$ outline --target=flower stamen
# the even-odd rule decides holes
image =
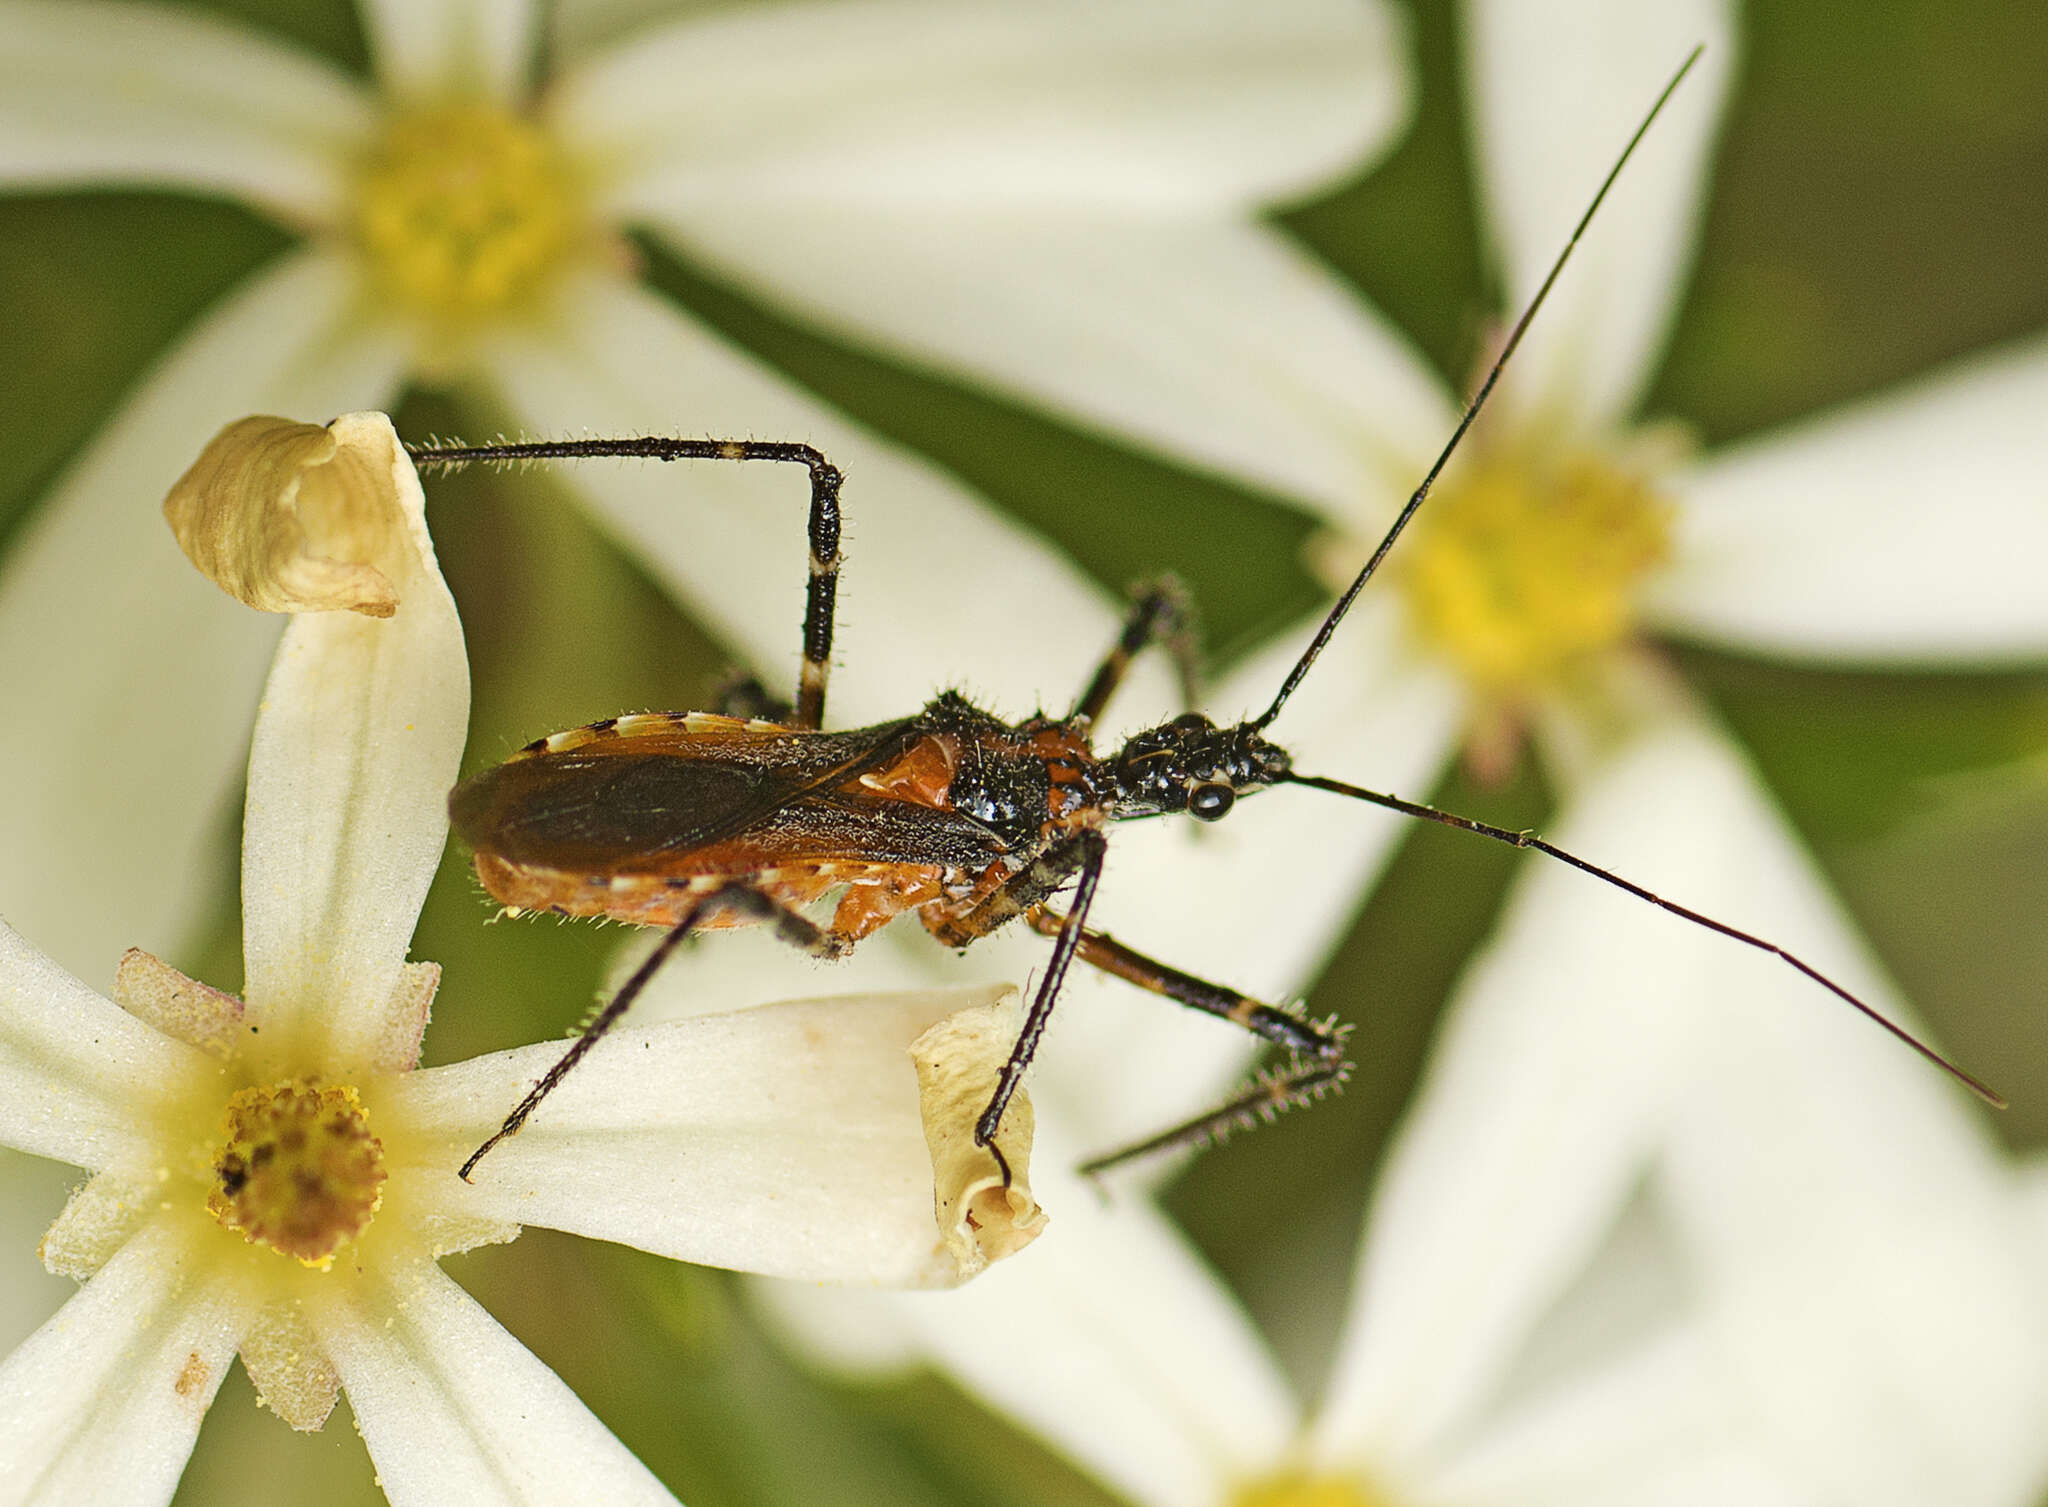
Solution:
[[[213,1165],[214,1184],[206,1205],[223,1226],[312,1267],[325,1268],[342,1246],[363,1232],[380,1205],[386,1175],[382,1143],[371,1135],[362,1102],[354,1089],[300,1079],[240,1090],[229,1100]]]
[[[534,123],[496,106],[462,102],[396,115],[358,168],[353,226],[379,292],[440,328],[462,328],[505,313],[538,293],[585,235],[585,204],[576,173],[552,141]]]
[[[1601,455],[1579,452],[1548,463],[1531,463],[1526,454],[1484,459],[1444,487],[1418,519],[1401,568],[1412,623],[1425,642],[1451,659],[1483,701],[1514,706],[1552,688],[1588,659],[1623,642],[1635,629],[1635,596],[1642,578],[1669,557],[1672,508],[1642,476]]]
[[[1230,1507],[1391,1507],[1391,1500],[1368,1483],[1351,1476],[1329,1475],[1289,1472],[1243,1485],[1229,1497]]]

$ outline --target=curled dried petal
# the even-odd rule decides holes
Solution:
[[[909,1047],[918,1075],[925,1134],[933,1165],[936,1215],[944,1243],[962,1281],[1024,1248],[1043,1231],[1048,1218],[1031,1193],[1028,1171],[1035,1122],[1028,1094],[1020,1090],[1009,1103],[993,1148],[976,1145],[974,1131],[1017,1036],[1021,1018],[1017,995],[1011,991],[996,1002],[955,1013],[926,1030]]]
[[[259,610],[286,613],[347,610],[383,619],[394,615],[399,601],[392,583],[403,576],[401,552],[411,549],[406,500],[418,493],[419,481],[387,417],[377,413],[348,414],[323,427],[267,416],[246,417],[223,428],[170,491],[163,509],[182,549],[200,570],[230,595]]]

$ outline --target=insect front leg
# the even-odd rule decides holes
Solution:
[[[993,1143],[1008,1105],[1032,1061],[1066,973],[1080,941],[1082,925],[1101,875],[1108,844],[1099,831],[1086,830],[1053,845],[965,914],[926,920],[928,928],[947,946],[963,947],[1036,907],[1078,874],[1072,905],[1014,1045],[989,1102],[976,1123],[975,1143],[988,1148],[1003,1166],[1007,1182],[1009,1169]]]
[[[1121,684],[1134,657],[1153,642],[1160,642],[1173,657],[1180,682],[1183,710],[1195,710],[1200,701],[1200,678],[1193,623],[1193,610],[1185,588],[1176,577],[1166,576],[1132,588],[1132,605],[1118,639],[1103,658],[1070,716],[1096,721]]]
[[[421,469],[454,467],[478,462],[515,462],[552,459],[761,460],[802,464],[809,470],[811,489],[808,521],[809,567],[801,665],[796,695],[794,725],[809,730],[822,729],[827,679],[832,649],[837,585],[842,559],[840,493],[844,475],[817,450],[805,443],[640,436],[578,440],[509,442],[480,445],[407,445],[407,453]]]
[[[1185,1145],[1197,1144],[1304,1102],[1342,1083],[1350,1070],[1344,1043],[1346,1029],[1328,1022],[1318,1022],[1259,1001],[1226,986],[1211,983],[1139,953],[1105,934],[1082,928],[1076,954],[1092,966],[1146,990],[1231,1023],[1287,1050],[1291,1059],[1284,1069],[1261,1076],[1252,1086],[1217,1107],[1147,1139],[1091,1160],[1080,1170],[1092,1174],[1128,1160]],[[1030,924],[1042,934],[1059,936],[1072,920],[1041,906],[1030,913]]]
[[[517,1133],[534,1111],[619,1020],[688,934],[723,914],[772,924],[779,939],[819,957],[838,958],[849,949],[845,941],[785,904],[749,880],[736,877],[705,893],[662,939],[563,1054],[524,1097],[495,1132],[473,1151],[459,1170],[464,1182],[483,1157],[503,1140]]]

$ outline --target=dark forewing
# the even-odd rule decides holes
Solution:
[[[450,797],[451,824],[475,850],[518,866],[593,873],[700,869],[687,855],[713,860],[708,867],[750,867],[744,853],[785,863],[827,858],[968,864],[1002,848],[987,828],[965,816],[846,790],[861,773],[892,760],[915,731],[914,718],[851,732],[739,737],[711,735],[601,736],[560,748],[537,747],[461,783]]]

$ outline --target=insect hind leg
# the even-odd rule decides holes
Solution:
[[[453,468],[474,463],[588,459],[775,461],[800,464],[808,469],[811,489],[808,519],[809,567],[801,665],[795,702],[794,726],[810,730],[822,729],[826,687],[833,641],[837,583],[842,560],[840,495],[844,474],[813,446],[797,442],[715,439],[687,439],[652,435],[578,440],[523,441],[476,445],[442,444],[406,445],[408,455],[420,468]]]
[[[1345,1051],[1346,1028],[1329,1021],[1314,1021],[1161,963],[1103,933],[1082,929],[1076,952],[1080,960],[1138,987],[1233,1024],[1287,1051],[1287,1065],[1261,1074],[1252,1085],[1220,1105],[1156,1135],[1089,1161],[1080,1170],[1091,1175],[1123,1162],[1181,1146],[1204,1144],[1342,1086],[1352,1068]],[[1030,913],[1030,925],[1044,935],[1058,935],[1069,920],[1042,906]]]
[[[735,879],[707,892],[664,936],[565,1051],[506,1118],[501,1127],[473,1151],[458,1171],[466,1183],[480,1160],[502,1141],[517,1133],[544,1100],[615,1025],[687,936],[723,913],[773,925],[777,938],[821,958],[837,958],[847,952],[849,944],[746,879]]]

